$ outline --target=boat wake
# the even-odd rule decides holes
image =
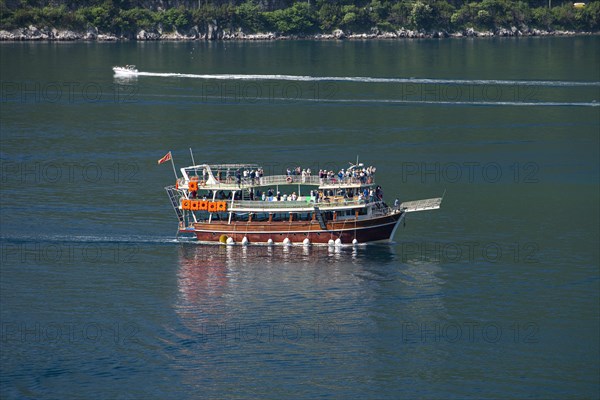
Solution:
[[[273,81],[319,82],[344,82],[367,83],[388,83],[411,84],[438,84],[461,85],[511,85],[553,87],[566,87],[585,86],[600,87],[600,82],[586,81],[559,81],[537,80],[472,80],[450,79],[412,78],[391,78],[369,77],[338,77],[294,75],[284,75],[276,74],[272,75],[250,74],[189,74],[165,72],[167,73],[135,71],[129,75],[152,77],[181,78],[213,80]]]
[[[164,244],[185,242],[186,238],[179,238],[160,236],[131,236],[127,235],[111,236],[87,235],[49,235],[27,236],[16,235],[14,236],[4,236],[0,237],[0,242],[13,243],[77,243],[84,244],[88,243],[101,244]]]

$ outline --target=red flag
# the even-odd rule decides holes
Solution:
[[[169,151],[165,156],[158,160],[158,164],[161,164],[170,160],[171,160],[171,152]]]

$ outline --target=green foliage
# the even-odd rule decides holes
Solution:
[[[156,22],[162,25],[165,30],[170,31],[178,30],[183,29],[189,27],[192,21],[192,16],[190,12],[182,7],[177,8],[172,8],[162,11],[160,11],[156,14],[155,19]]]
[[[120,15],[121,19],[123,22],[122,30],[131,31],[138,29],[150,30],[154,28],[155,24],[155,18],[154,14],[150,11],[146,9],[140,8],[135,8],[127,10],[121,10]]]
[[[355,5],[345,5],[341,7],[341,13],[342,17],[339,26],[340,28],[352,31],[357,31],[362,30],[366,31],[372,27],[372,23],[370,18],[369,13],[367,8],[359,7]]]
[[[31,25],[53,28],[84,29],[88,26],[96,26],[102,33],[131,34],[140,29],[151,30],[162,26],[164,30],[183,30],[197,24],[202,30],[215,21],[220,28],[228,27],[233,30],[240,28],[247,32],[276,31],[283,34],[306,34],[318,31],[330,32],[338,28],[355,32],[368,32],[373,26],[387,32],[404,27],[425,31],[438,30],[459,30],[470,26],[483,29],[492,29],[530,26],[543,29],[558,29],[600,31],[600,0],[590,1],[582,8],[574,8],[572,2],[564,0],[552,0],[553,8],[548,8],[548,0],[310,0],[281,0],[277,1],[253,0],[187,1],[191,8],[180,7],[161,9],[147,9],[140,6],[147,3],[140,0],[24,0],[14,1],[0,0],[0,29],[14,29]],[[273,8],[274,4],[285,8]]]
[[[265,29],[267,22],[260,6],[253,1],[247,1],[235,8],[235,16],[234,23],[245,31],[248,31],[254,33],[262,31]]]
[[[409,17],[409,21],[413,28],[420,29],[429,30],[432,26],[435,20],[435,14],[434,10],[430,5],[417,0],[413,5],[410,12]]]
[[[285,34],[295,34],[308,33],[312,31],[315,25],[315,21],[309,5],[303,2],[301,3],[295,3],[292,7],[264,13],[268,26],[272,28],[272,30]]]
[[[409,22],[409,16],[411,12],[412,7],[411,7],[410,3],[404,1],[394,4],[391,8],[389,18],[389,22],[393,25],[399,28],[403,27],[408,26]]]
[[[600,31],[600,1],[594,1],[587,4],[585,8],[582,11],[582,21],[586,30],[592,31],[596,31],[594,32]]]
[[[317,18],[319,22],[319,28],[323,31],[328,32],[333,30],[338,27],[341,21],[340,15],[341,9],[338,5],[332,4],[329,2],[325,2],[320,8],[317,15]]]

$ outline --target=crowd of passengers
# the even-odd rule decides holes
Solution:
[[[369,167],[341,169],[336,173],[332,170],[320,169],[319,173],[320,185],[329,182],[346,181],[350,179],[354,179],[363,183],[371,183],[372,178],[376,171],[376,167],[370,166]],[[216,177],[220,182],[221,180],[230,181],[235,178],[237,184],[244,182],[255,184],[260,184],[264,175],[264,171],[261,167],[256,169],[239,169],[233,172],[228,171],[218,171]],[[308,177],[312,177],[312,172],[310,168],[302,168],[298,166],[294,168],[287,168],[286,175],[292,178],[296,176],[301,177],[301,182],[306,182]],[[202,172],[203,181],[206,181],[208,172],[205,167]]]
[[[376,167],[370,166],[365,168],[350,168],[346,170],[343,168],[339,170],[337,174],[332,170],[320,169],[319,174],[320,184],[327,182],[345,181],[352,178],[363,183],[369,182],[376,171]],[[288,168],[286,172],[288,177],[301,176],[301,181],[305,183],[308,177],[312,176],[311,168],[304,169],[298,166],[294,169]]]
[[[310,200],[314,200],[315,203],[324,202],[330,202],[332,197],[336,197],[351,201],[357,200],[358,202],[364,201],[368,202],[379,201],[383,201],[383,191],[380,185],[375,188],[372,187],[368,188],[366,186],[363,190],[355,189],[339,189],[335,191],[330,189],[324,190],[310,190]],[[257,200],[260,201],[306,201],[306,198],[301,199],[295,191],[290,194],[284,193],[270,189],[263,191],[258,189],[255,191],[249,191],[247,195],[251,201]],[[220,200],[232,200],[232,192],[226,193],[222,190],[216,193],[215,199]],[[235,200],[242,200],[242,192],[235,192]],[[198,198],[198,192],[192,191],[189,198],[194,199]],[[202,196],[202,200],[210,200],[213,198],[206,194]]]
[[[371,166],[364,168],[350,168],[346,170],[341,168],[336,175],[334,171],[320,170],[319,172],[320,184],[322,184],[326,181],[331,182],[335,182],[336,180],[343,181],[350,179],[354,179],[359,181],[362,183],[370,183],[371,180],[376,171],[376,167]]]

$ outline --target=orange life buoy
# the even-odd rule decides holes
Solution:
[[[190,210],[191,208],[191,200],[187,199],[183,199],[181,205],[183,210]]]
[[[287,176],[286,181],[288,183],[292,183],[293,180],[291,176]]]
[[[209,202],[208,205],[208,211],[211,212],[216,212],[217,210],[217,203],[215,202]]]
[[[199,208],[199,201],[197,200],[191,200],[191,205],[190,209],[194,211],[197,211]]]
[[[190,181],[188,184],[189,191],[197,191],[198,189],[198,182],[196,181]]]
[[[227,206],[226,202],[222,201],[221,202],[217,202],[217,211],[222,212],[222,211],[226,211],[227,207]]]
[[[199,204],[199,210],[203,210],[204,211],[208,209],[208,201],[204,200],[201,200]]]

